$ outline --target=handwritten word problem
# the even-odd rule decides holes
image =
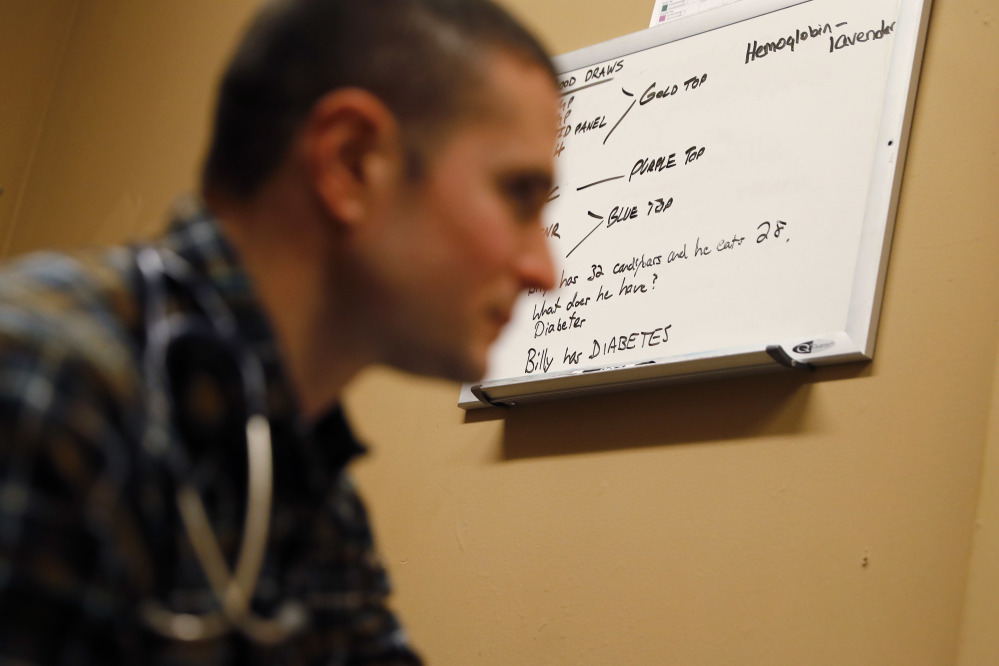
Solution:
[[[586,328],[599,309],[611,301],[648,297],[663,280],[668,280],[671,266],[689,262],[720,260],[751,247],[761,246],[770,239],[779,239],[786,243],[790,242],[788,221],[769,220],[754,225],[756,243],[744,243],[753,234],[733,233],[711,242],[699,236],[656,254],[643,254],[613,261],[606,270],[603,264],[592,264],[585,276],[563,272],[559,280],[559,289],[572,289],[571,296],[558,295],[552,298],[542,291],[542,299],[532,305],[533,340],[546,340]],[[591,360],[601,356],[668,343],[671,324],[651,331],[639,331],[596,343],[589,355],[567,348],[561,359],[547,348],[530,347],[524,373],[548,372],[553,368],[576,365],[585,357]]]
[[[616,334],[607,339],[600,340],[594,339],[586,359],[591,361],[604,356],[612,356],[620,352],[656,347],[668,343],[672,323],[649,330],[635,331],[622,334]],[[551,371],[557,357],[549,348],[541,348],[531,347],[527,352],[524,373],[529,375],[538,372],[546,373]],[[564,347],[562,354],[562,365],[569,366],[579,365],[586,351]]]

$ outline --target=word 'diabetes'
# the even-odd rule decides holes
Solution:
[[[604,342],[593,340],[593,347],[588,359],[593,360],[603,355],[611,355],[619,352],[656,346],[669,342],[669,331],[672,327],[671,323],[663,327],[659,327],[649,331],[634,332],[623,335],[616,335]]]

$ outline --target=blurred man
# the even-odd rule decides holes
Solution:
[[[181,203],[163,239],[89,255],[34,255],[0,271],[0,664],[419,664],[386,602],[389,583],[376,558],[364,509],[343,469],[360,450],[338,407],[343,388],[362,368],[375,363],[458,380],[476,379],[521,290],[553,287],[554,271],[544,240],[540,214],[551,186],[557,98],[554,74],[545,52],[526,31],[488,0],[283,0],[266,4],[252,23],[224,74],[200,196]]]

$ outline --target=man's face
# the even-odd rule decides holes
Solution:
[[[376,268],[372,295],[381,302],[367,304],[376,325],[371,334],[381,337],[383,361],[407,370],[470,382],[485,373],[489,347],[510,317],[516,298],[525,288],[551,288],[556,277],[544,236],[541,213],[553,183],[553,147],[557,126],[557,95],[549,76],[539,67],[499,52],[488,63],[483,112],[461,122],[426,158],[422,175],[413,182],[403,183],[387,206],[373,258]]]

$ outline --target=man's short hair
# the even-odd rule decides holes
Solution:
[[[510,53],[544,69],[556,79],[548,53],[524,27],[491,0],[271,0],[252,21],[222,77],[213,132],[203,172],[202,188],[223,192],[240,200],[252,197],[282,161],[293,138],[316,102],[327,92],[344,87],[359,87],[376,95],[400,121],[407,151],[421,151],[443,136],[447,126],[470,111],[470,99],[484,80],[487,55],[496,51]]]

